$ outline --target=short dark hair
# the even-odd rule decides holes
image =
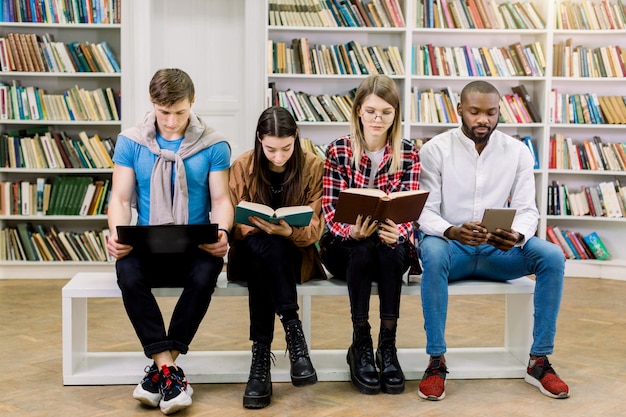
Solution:
[[[150,80],[149,92],[151,100],[154,104],[165,106],[170,106],[182,100],[187,99],[192,103],[195,97],[195,90],[193,82],[188,74],[182,70],[174,68],[159,69]]]
[[[492,94],[496,94],[500,96],[499,92],[495,86],[488,82],[481,80],[476,80],[478,81],[473,81],[469,83],[462,89],[460,97],[461,103],[468,94],[473,93]]]

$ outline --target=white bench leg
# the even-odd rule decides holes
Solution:
[[[312,348],[311,328],[312,316],[311,312],[312,310],[312,295],[303,295],[301,303],[301,318],[303,333],[305,337],[309,351],[310,352]]]
[[[73,298],[63,297],[62,302],[62,321],[63,353],[63,373],[64,379],[71,377],[76,371],[81,362],[85,358],[87,350],[87,298]]]
[[[515,357],[520,360],[523,364],[527,363],[532,340],[533,317],[534,311],[533,294],[524,293],[526,294],[510,294],[506,295],[505,320],[505,348]]]

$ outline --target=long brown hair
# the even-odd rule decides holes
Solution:
[[[252,166],[252,174],[250,192],[255,194],[252,201],[269,205],[271,200],[269,161],[263,152],[262,141],[265,136],[274,136],[279,138],[294,137],[294,147],[292,155],[286,164],[281,206],[305,205],[304,196],[304,183],[303,179],[305,158],[304,152],[300,143],[299,132],[296,122],[288,110],[279,106],[272,106],[263,111],[259,118],[255,135],[254,155],[251,160]]]
[[[371,94],[376,95],[391,105],[395,111],[394,120],[387,132],[387,142],[390,143],[392,150],[389,173],[393,174],[400,169],[402,149],[400,95],[397,87],[395,83],[390,77],[383,75],[370,75],[361,82],[356,92],[351,112],[351,145],[353,152],[353,159],[352,163],[358,164],[363,154],[365,147],[365,140],[363,132],[363,127],[360,116],[361,107],[366,98]]]

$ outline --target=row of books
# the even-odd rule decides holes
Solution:
[[[416,4],[416,27],[425,28],[448,28],[471,29],[545,29],[545,22],[532,2],[528,1],[520,2],[514,2],[506,1],[498,4],[493,0],[418,0]]]
[[[90,137],[82,130],[77,137],[71,138],[63,132],[56,133],[46,132],[36,133],[32,135],[0,135],[0,167],[9,168],[44,169],[89,168],[113,168],[112,158],[114,153],[114,141],[110,138],[101,139],[97,133]]]
[[[557,226],[552,226],[548,225],[546,232],[547,239],[561,248],[566,259],[589,259],[604,260],[610,258],[610,253],[596,232],[589,233],[585,236],[578,232],[573,232],[569,230],[562,230]]]
[[[412,86],[411,89],[410,118],[411,122],[424,123],[456,123],[459,121],[456,110],[460,99],[459,93],[451,91],[449,87],[436,91],[430,88],[421,90]]]
[[[323,94],[317,95],[300,92],[296,92],[290,89],[283,91],[278,91],[272,82],[268,90],[269,98],[268,105],[276,105],[281,106],[289,110],[297,121],[322,122],[346,122],[350,120],[351,116],[351,111],[355,89],[344,95],[335,95]]]
[[[38,216],[55,215],[82,216],[89,216],[106,214],[110,193],[110,179],[100,180],[91,177],[73,176],[57,176],[50,182],[45,178],[37,178],[35,182],[25,181],[0,181],[0,215]]]
[[[57,23],[79,23],[116,24],[121,23],[121,0],[40,0],[36,1],[30,0],[3,0],[0,9],[0,21],[9,22]]]
[[[559,4],[555,14],[557,29],[574,30],[603,30],[626,29],[626,8],[621,0],[611,3],[607,0],[595,1],[584,0],[582,1],[563,1]]]
[[[543,50],[539,42],[532,42],[524,47],[519,41],[506,47],[473,47],[466,45],[457,47],[425,45],[412,45],[412,74],[417,75],[476,76],[544,76],[546,64]]]
[[[549,115],[551,123],[574,124],[626,124],[626,96],[599,96],[595,93],[572,94],[566,93],[559,93],[557,89],[553,88],[550,94],[550,100]]]
[[[34,226],[29,223],[19,223],[14,227],[0,229],[0,261],[83,261],[88,262],[113,260],[107,252],[106,241],[110,236],[109,229],[97,230],[89,230],[82,232],[60,231],[54,226],[46,227],[40,224]]]
[[[626,143],[620,143],[616,142],[608,143],[604,143],[599,136],[595,136],[590,140],[585,140],[581,143],[575,143],[571,137],[565,137],[562,133],[558,133],[551,136],[549,146],[549,169],[595,170],[610,171],[626,171]]]
[[[612,181],[605,181],[593,186],[584,186],[580,187],[580,191],[570,191],[566,184],[561,184],[557,181],[553,181],[548,187],[548,204],[547,215],[574,216],[591,216],[596,217],[619,218],[626,217],[626,187],[621,186],[619,180]]]
[[[76,85],[68,90],[60,94],[50,94],[38,87],[32,86],[22,86],[18,80],[13,80],[11,84],[0,83],[0,119],[23,120],[39,120],[68,121],[72,120],[85,121],[115,121],[120,120],[119,99],[119,90],[117,93],[110,87],[87,90]]]
[[[580,45],[572,46],[572,38],[554,45],[553,70],[553,76],[570,77],[626,77],[626,47],[620,47],[620,45],[591,48]]]
[[[102,41],[98,43],[82,42],[56,42],[51,34],[40,36],[34,33],[7,33],[6,36],[0,37],[0,70],[6,72],[10,71],[33,72],[62,72],[66,73],[87,72],[97,72],[112,73],[121,72],[118,62],[107,41]]]
[[[331,27],[405,27],[405,22],[403,12],[398,0],[269,0],[269,24],[273,26],[298,26]]]
[[[421,91],[415,87],[411,87],[410,118],[411,122],[426,123],[455,123],[459,122],[456,109],[460,99],[460,93],[452,91],[449,87],[436,91],[432,89],[425,89]],[[512,87],[513,94],[503,94],[500,99],[500,122],[507,123],[532,123],[541,121],[540,114],[525,86],[523,84]]]
[[[327,144],[315,144],[311,139],[307,138],[301,138],[301,144],[304,149],[318,156],[323,160],[326,158],[326,150],[328,146]]]
[[[398,47],[394,46],[383,47],[379,45],[367,46],[362,47],[357,41],[351,41],[345,44],[327,45],[310,45],[308,39],[304,38],[293,39],[291,46],[284,42],[268,41],[269,64],[268,73],[309,74],[334,74],[338,75],[351,74],[374,74],[397,75],[404,74],[404,65]]]

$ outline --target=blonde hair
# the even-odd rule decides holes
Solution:
[[[360,114],[362,104],[369,95],[374,94],[388,103],[393,107],[395,111],[393,123],[387,131],[387,141],[390,145],[392,150],[389,173],[392,174],[398,171],[401,165],[402,151],[401,122],[400,95],[397,87],[395,83],[390,77],[383,75],[371,75],[362,81],[358,87],[355,96],[351,112],[351,124],[350,128],[351,140],[351,147],[353,152],[352,163],[356,164],[362,158],[365,147],[365,141]]]

